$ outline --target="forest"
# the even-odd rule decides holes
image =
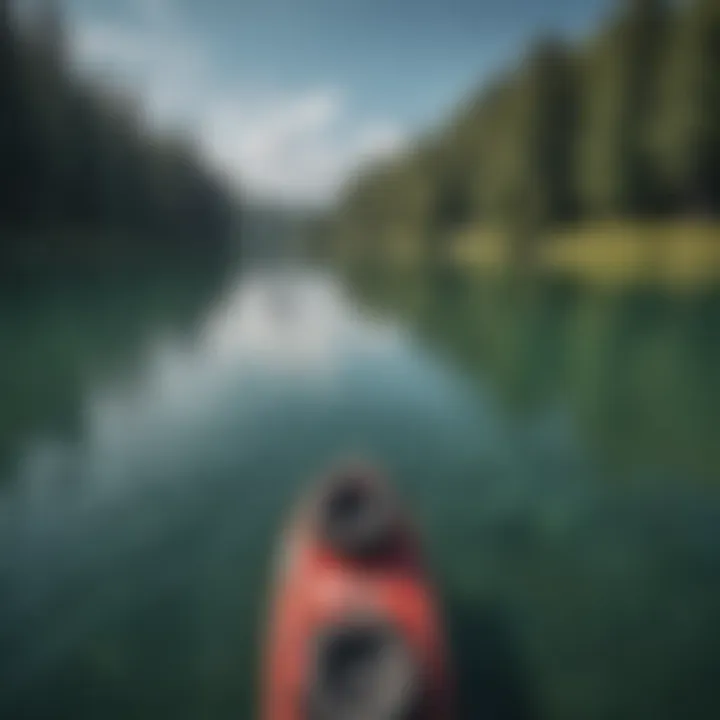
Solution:
[[[616,4],[600,29],[573,43],[557,37],[541,37],[524,57],[460,106],[449,122],[420,138],[404,156],[369,167],[350,182],[337,209],[320,223],[324,240],[349,251],[377,255],[397,245],[434,258],[464,228],[474,228],[476,238],[489,228],[504,234],[515,258],[530,257],[543,238],[560,228],[585,228],[595,223],[654,223],[665,226],[682,219],[711,226],[720,213],[720,2],[716,0],[625,0]]]
[[[238,220],[237,200],[224,181],[208,167],[190,138],[152,128],[143,116],[141,102],[108,82],[103,84],[80,75],[72,66],[65,23],[56,3],[46,2],[34,16],[21,22],[13,0],[0,0],[0,152],[3,186],[0,195],[0,268],[14,272],[19,266],[100,265],[221,261],[227,256]]]

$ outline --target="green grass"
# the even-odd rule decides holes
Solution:
[[[614,221],[597,224],[562,228],[550,233],[539,243],[533,264],[544,274],[565,275],[592,284],[613,284],[628,285],[644,283],[678,286],[715,284],[720,280],[720,224],[705,222],[657,222]],[[476,227],[470,227],[457,234],[451,246],[451,261],[466,266],[497,271],[512,265],[509,238],[500,231]]]

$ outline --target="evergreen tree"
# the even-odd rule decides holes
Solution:
[[[651,188],[653,173],[647,136],[656,107],[655,100],[662,45],[667,21],[667,9],[664,0],[633,0],[615,22],[595,42],[584,63],[582,103],[582,130],[580,138],[578,177],[580,194],[585,212],[591,216],[632,215],[650,210],[655,202]]]
[[[720,213],[720,4],[715,0],[694,0],[678,16],[664,68],[660,111],[658,115],[655,135],[658,161],[671,207],[683,212]]]
[[[516,173],[514,194],[523,210],[522,217],[524,227],[517,229],[531,237],[553,222],[566,220],[573,216],[575,208],[573,181],[574,140],[576,131],[577,99],[574,62],[567,48],[560,42],[549,40],[540,44],[529,58],[518,81],[514,149],[517,159],[514,165]]]
[[[3,265],[41,253],[53,259],[76,258],[79,251],[100,258],[151,256],[224,258],[234,219],[234,201],[229,192],[200,160],[200,153],[185,142],[170,142],[144,125],[132,99],[89,84],[71,73],[63,21],[56,0],[47,0],[22,32],[18,26],[10,0],[0,0],[0,170],[3,174],[3,191],[0,195],[0,260]]]

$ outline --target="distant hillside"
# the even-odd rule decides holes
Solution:
[[[595,35],[574,46],[554,38],[540,39],[525,58],[461,107],[446,126],[420,140],[407,156],[371,168],[348,187],[341,204],[322,230],[342,251],[376,258],[392,250],[435,256],[459,229],[470,226],[501,231],[511,239],[515,255],[531,254],[536,240],[553,227],[621,219],[714,218],[720,214],[720,1],[692,0],[671,3],[660,0],[633,0],[622,4]]]
[[[279,260],[285,261],[304,256],[309,227],[317,215],[317,211],[300,206],[289,205],[278,202],[255,202],[244,205],[241,226],[242,243],[241,243],[243,259],[252,262],[261,262]]]
[[[236,201],[220,179],[204,163],[199,153],[184,139],[151,132],[143,122],[137,103],[132,98],[120,97],[117,89],[92,85],[71,71],[67,53],[64,25],[54,2],[44,3],[45,10],[20,28],[11,0],[0,0],[0,151],[3,191],[0,195],[0,269],[30,264],[107,264],[151,258],[165,263],[189,258],[215,260],[225,256],[236,219]]]

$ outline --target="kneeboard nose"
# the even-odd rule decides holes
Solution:
[[[272,600],[265,656],[261,720],[453,720],[453,696],[449,659],[434,590],[427,574],[418,535],[386,479],[372,468],[355,465],[334,470],[309,493],[292,516],[282,541],[283,557]]]

